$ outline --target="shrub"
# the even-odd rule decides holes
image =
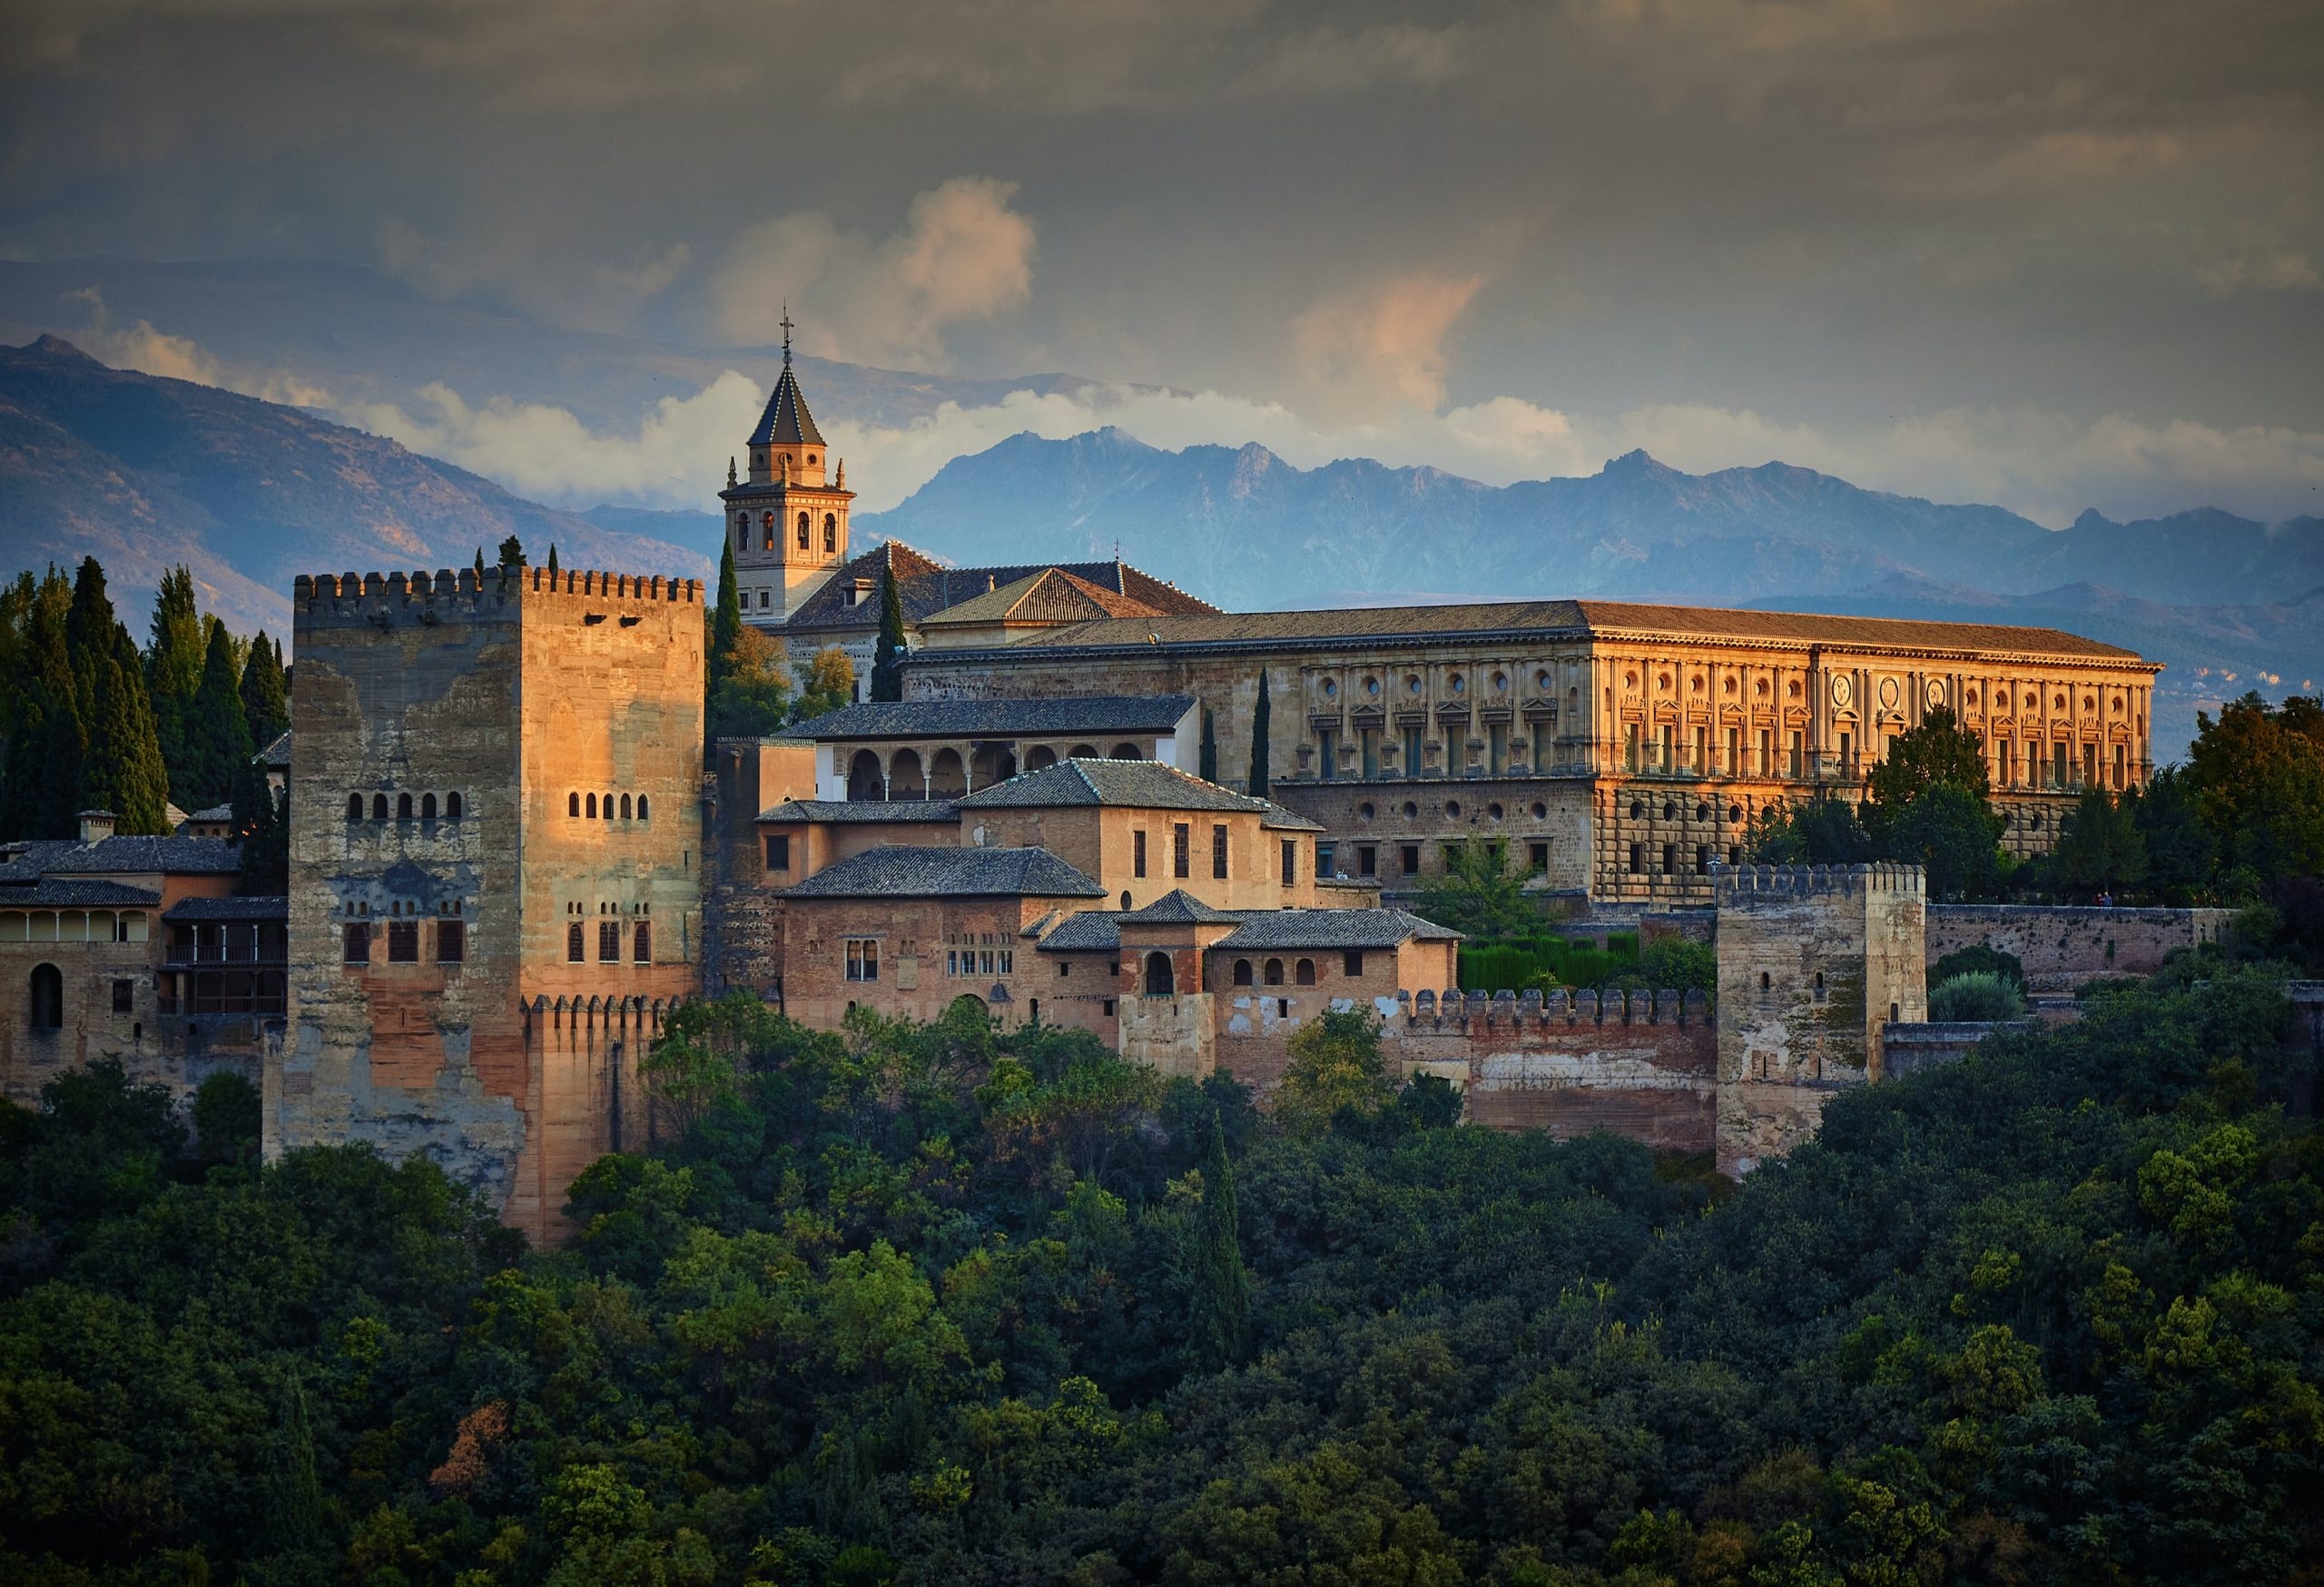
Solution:
[[[2000,974],[1990,971],[1969,971],[1941,981],[1929,995],[1929,1016],[1935,1021],[1994,1022],[2020,1019],[2026,1010],[2022,989]]]
[[[2022,991],[2025,984],[2021,961],[2015,956],[1984,943],[1979,943],[1944,955],[1929,972],[1930,985],[1935,986],[1960,976],[1974,972],[1998,974]]]
[[[1640,955],[1640,971],[1645,985],[1649,989],[1712,991],[1716,990],[1718,968],[1716,951],[1710,945],[1678,936],[1663,936],[1646,946]]]

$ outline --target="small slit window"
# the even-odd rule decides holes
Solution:
[[[414,807],[412,796],[407,792],[399,795],[397,804],[397,818],[401,821],[409,821],[413,818]]]
[[[577,792],[573,792],[568,794],[568,817],[578,817],[581,813],[581,794]]]
[[[388,819],[388,802],[385,794],[378,794],[373,796],[371,807],[372,819],[382,821]]]
[[[463,816],[463,803],[461,795],[458,791],[448,793],[445,797],[444,811],[445,819],[451,821],[460,821]]]
[[[597,814],[597,800],[595,793],[589,793],[586,798],[586,817],[594,820]]]
[[[647,795],[639,794],[636,801],[636,819],[642,822],[648,819],[649,814]]]
[[[350,822],[359,822],[363,816],[363,799],[359,794],[352,793],[349,795],[346,818]]]
[[[620,796],[620,813],[621,818],[625,820],[630,818],[632,813],[632,804],[631,796],[625,794]]]
[[[419,813],[422,820],[432,821],[438,816],[438,803],[436,795],[431,792],[422,794]]]

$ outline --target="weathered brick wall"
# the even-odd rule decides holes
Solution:
[[[768,876],[758,815],[789,799],[814,796],[814,746],[806,741],[721,739],[713,747],[709,779],[709,807],[705,814],[704,982],[707,991],[748,988],[772,1001],[783,978],[781,902],[772,895],[780,883],[807,874],[803,870],[783,879]]]
[[[2153,973],[2171,949],[2222,941],[2229,929],[2232,912],[2218,909],[2154,909],[1965,904],[1941,904],[1929,906],[1925,959],[1931,967],[1946,954],[1974,945],[1986,945],[2018,957],[2032,990],[2066,990],[2095,978]]]
[[[1466,1071],[1469,1120],[1490,1128],[1541,1128],[1565,1139],[1601,1129],[1672,1152],[1708,1152],[1713,1148],[1718,1081],[1718,1030],[1706,1001],[1665,992],[1584,994],[1570,1004],[1554,997],[1546,1007],[1502,1001],[1482,1004],[1480,1012],[1389,1021],[1388,1048],[1407,1073]]]
[[[266,1073],[266,1145],[271,1153],[306,1144],[367,1139],[393,1156],[421,1150],[499,1203],[505,1218],[540,1239],[562,1237],[564,1187],[597,1154],[645,1134],[639,1025],[694,988],[702,928],[701,728],[703,626],[698,588],[676,581],[527,571],[300,579],[295,589],[289,1042]],[[460,795],[460,818],[398,818],[401,797]],[[387,932],[401,921],[417,928],[419,961],[391,963]],[[342,962],[342,929],[352,921],[374,930],[368,962]],[[466,927],[462,961],[437,961],[445,921]],[[567,930],[583,927],[582,960],[567,961]],[[574,816],[570,802],[594,796],[601,813]],[[599,952],[605,925],[620,946],[612,959]],[[365,800],[359,819],[347,818],[350,793]],[[370,815],[375,794],[389,801],[389,819]]]

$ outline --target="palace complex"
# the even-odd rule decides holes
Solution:
[[[787,359],[773,395],[721,495],[746,616],[799,660],[837,645],[869,675],[885,578],[896,581],[909,642],[901,701],[856,703],[769,740],[704,742],[704,592],[690,579],[535,568],[302,576],[294,584],[288,898],[231,898],[231,847],[211,838],[113,839],[96,812],[81,841],[0,851],[0,1084],[22,1099],[63,1066],[113,1050],[182,1093],[218,1067],[261,1080],[268,1150],[350,1139],[434,1157],[538,1238],[560,1238],[565,1187],[598,1154],[650,1143],[659,1125],[639,1064],[675,1002],[743,989],[827,1029],[858,1010],[926,1020],[970,997],[1003,1025],[1072,1025],[1170,1073],[1273,1082],[1301,1025],[1330,1008],[1374,1010],[1399,1070],[1456,1079],[1482,1122],[1620,1130],[1742,1170],[1811,1131],[1824,1095],[1880,1075],[1889,1033],[1920,1022],[1933,910],[1908,866],[1774,873],[1743,867],[1748,827],[1768,806],[1821,794],[1854,799],[1893,740],[1943,706],[1982,739],[2011,848],[2041,853],[2081,788],[2130,789],[2148,778],[2152,663],[2056,630],[1566,600],[1229,615],[1118,560],[954,568],[896,542],[854,551],[843,463],[830,457]],[[1493,843],[1562,910],[1717,937],[1720,997],[1584,989],[1492,998],[1461,985],[1456,937],[1417,909],[1419,884],[1469,843]],[[2103,941],[2116,971],[2217,928],[2190,917]]]

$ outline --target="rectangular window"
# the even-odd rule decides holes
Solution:
[[[947,950],[947,976],[957,977],[960,972],[959,961],[960,954],[958,950]]]
[[[438,922],[437,960],[440,963],[462,963],[465,958],[465,922],[458,920],[445,920]]]
[[[2127,746],[2117,743],[2113,747],[2112,784],[2116,789],[2126,787],[2126,761]]]
[[[343,928],[343,963],[369,963],[370,957],[370,939],[369,923],[359,922],[348,922]]]
[[[1282,883],[1286,886],[1294,884],[1296,879],[1296,858],[1297,847],[1295,840],[1283,840],[1280,844],[1280,864]]]
[[[133,1010],[133,983],[131,980],[116,979],[111,981],[112,1011],[115,1013],[127,1013]]]
[[[1758,734],[1758,764],[1751,770],[1762,776],[1773,775],[1774,764],[1772,748],[1772,732],[1763,728]]]
[[[1116,1013],[1116,1006],[1114,999],[1101,1000],[1101,1005],[1102,1016],[1109,1018],[1114,1017]]]
[[[1331,730],[1318,730],[1316,736],[1320,776],[1324,780],[1335,780],[1337,775],[1336,734]]]
[[[1332,843],[1318,842],[1315,850],[1315,873],[1319,879],[1335,874],[1335,847]]]
[[[633,935],[633,961],[639,964],[650,964],[652,961],[651,936],[650,922],[640,920],[635,926]]]
[[[1345,951],[1344,954],[1344,974],[1351,978],[1362,977],[1364,971],[1364,953],[1360,951]]]
[[[1741,729],[1729,727],[1727,731],[1725,750],[1726,763],[1722,769],[1728,776],[1741,774]]]
[[[405,962],[415,963],[419,961],[419,942],[418,922],[410,920],[389,921],[388,934],[389,962]]]
[[[1662,848],[1661,863],[1662,874],[1676,874],[1676,844],[1666,843]]]
[[[1668,772],[1678,771],[1675,725],[1666,724],[1660,728],[1659,740],[1659,756],[1657,769]]]
[[[1173,833],[1173,873],[1176,878],[1184,879],[1190,877],[1190,823],[1174,823]]]
[[[1706,874],[1709,872],[1710,859],[1710,850],[1709,845],[1698,845],[1695,857],[1695,870],[1697,874]]]
[[[584,925],[579,922],[576,921],[568,922],[566,940],[566,952],[567,961],[573,963],[584,962],[586,958]]]
[[[1013,974],[1013,949],[1002,949],[998,951],[998,973],[1003,976]]]
[[[1358,849],[1358,876],[1365,878],[1374,877],[1377,873],[1377,847],[1373,844],[1361,844]]]
[[[1228,828],[1224,824],[1213,824],[1211,843],[1211,859],[1212,875],[1214,879],[1224,880],[1228,877]]]
[[[1490,774],[1497,776],[1504,773],[1507,746],[1507,727],[1501,724],[1490,724],[1487,728],[1488,770]]]
[[[992,950],[981,950],[979,955],[979,971],[980,975],[989,976],[995,973],[995,957]]]
[[[2054,785],[2063,789],[2069,783],[2069,746],[2063,741],[2053,745]]]
[[[1147,877],[1147,833],[1141,829],[1133,832],[1133,876],[1138,878]]]
[[[769,872],[787,872],[791,865],[790,851],[791,840],[789,834],[768,834],[765,840],[765,866]]]
[[[1743,847],[1739,844],[1729,845],[1728,853],[1728,862],[1729,865],[1739,866],[1743,862]]]
[[[1419,776],[1423,769],[1423,734],[1421,726],[1411,726],[1403,729],[1403,772],[1408,776]]]
[[[599,922],[597,961],[606,963],[617,963],[621,957],[621,928],[618,921],[609,919]]]
[[[1632,722],[1625,726],[1625,769],[1635,774],[1641,770],[1640,724]]]
[[[1629,847],[1628,862],[1629,873],[1639,874],[1643,872],[1643,844],[1633,842]]]
[[[1840,774],[1845,776],[1852,769],[1853,760],[1852,734],[1843,733],[1838,735],[1838,756]]]
[[[2085,784],[2094,784],[2098,782],[2097,764],[2098,751],[2096,744],[2085,744],[2083,747],[2083,778]]]
[[[1694,741],[1694,760],[1693,770],[1699,774],[1706,774],[1709,770],[1709,729],[1706,726],[1698,726],[1695,731]]]
[[[1529,868],[1533,874],[1545,874],[1550,865],[1551,844],[1546,841],[1533,841],[1529,843]]]
[[[1417,843],[1405,843],[1400,846],[1400,868],[1405,876],[1417,875],[1421,869],[1421,846]]]
[[[1071,966],[1069,961],[1060,961],[1058,965],[1058,971],[1060,979],[1068,978]]]
[[[1789,734],[1788,752],[1789,763],[1788,775],[1795,780],[1802,778],[1804,774],[1804,753],[1803,734],[1799,731],[1794,731]]]
[[[851,982],[876,982],[879,978],[879,944],[877,939],[845,939],[844,943],[845,980]]]

